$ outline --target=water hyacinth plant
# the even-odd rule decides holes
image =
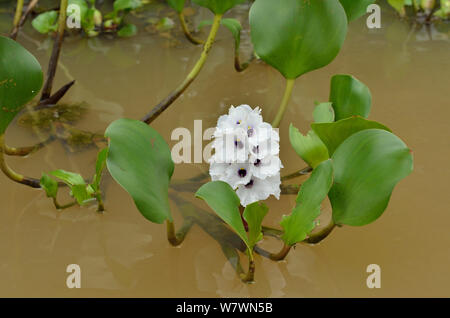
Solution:
[[[339,53],[347,34],[348,23],[364,14],[370,1],[324,0],[283,0],[283,5],[274,0],[255,0],[249,13],[252,43],[257,57],[269,67],[275,68],[287,82],[284,95],[271,123],[265,122],[261,114],[265,109],[247,105],[233,106],[218,119],[213,142],[214,153],[210,161],[210,183],[202,176],[189,181],[195,185],[195,202],[207,206],[233,230],[243,243],[248,260],[248,270],[244,272],[237,267],[237,273],[244,282],[254,282],[256,253],[276,261],[284,259],[295,244],[315,244],[326,238],[336,227],[368,225],[379,218],[386,209],[395,185],[412,172],[413,166],[412,152],[402,140],[383,124],[368,119],[372,105],[372,96],[368,87],[354,76],[346,74],[337,74],[331,78],[329,100],[317,104],[313,113],[314,120],[309,129],[295,127],[286,120],[285,113],[289,106],[296,79],[331,63]],[[223,25],[233,32],[235,53],[238,57],[241,26],[230,20],[222,19],[224,14],[246,0],[191,0],[196,4],[210,10],[214,15],[210,31],[206,41],[196,39],[186,27],[183,12],[185,1],[167,1],[177,12],[186,35],[191,42],[204,45],[201,56],[184,81],[169,95],[140,120],[121,118],[111,123],[105,131],[108,147],[99,152],[94,176],[88,182],[78,173],[59,170],[43,174],[40,180],[21,176],[6,165],[5,156],[15,152],[6,145],[4,134],[8,126],[23,107],[41,90],[43,79],[41,67],[34,57],[18,43],[5,37],[0,38],[0,165],[4,174],[15,182],[42,189],[58,209],[95,202],[99,212],[104,210],[101,187],[102,172],[106,169],[115,181],[131,196],[137,209],[148,221],[159,224],[166,223],[168,240],[174,246],[181,245],[193,222],[188,217],[177,232],[169,201],[182,201],[174,191],[173,175],[175,167],[169,146],[164,139],[150,124],[176,100],[195,79],[203,67],[214,44],[219,27]],[[281,177],[280,138],[277,128],[289,130],[290,144],[299,156],[299,166],[304,162],[309,166],[292,174]],[[295,204],[290,211],[282,211],[278,230],[263,226],[265,215],[274,213],[264,201],[272,196],[282,201],[284,194],[296,194]],[[284,243],[279,251],[271,252],[263,250],[258,244],[269,233],[278,237]],[[114,14],[105,18],[114,20],[139,6],[139,1],[127,2],[116,0]],[[324,200],[329,200],[332,207],[331,222],[315,232]],[[57,201],[59,187],[69,187],[72,202],[62,205]],[[308,173],[308,179],[301,185],[287,186],[283,182]],[[192,215],[201,215],[192,202],[182,203],[190,209]],[[61,6],[60,17],[66,13],[65,6]],[[54,29],[53,22],[48,24],[50,31]],[[61,40],[64,32],[59,24]]]

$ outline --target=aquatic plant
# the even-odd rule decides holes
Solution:
[[[305,134],[292,125],[288,126],[285,118],[296,79],[331,63],[340,51],[347,33],[348,22],[364,14],[366,7],[346,0],[283,0],[283,6],[272,0],[255,0],[250,10],[251,39],[257,56],[268,65],[276,69],[286,80],[285,92],[272,124],[264,123],[259,108],[252,109],[248,104],[230,108],[229,112],[218,119],[214,145],[215,152],[210,167],[211,181],[205,183],[203,175],[187,181],[195,194],[235,232],[245,246],[244,250],[248,257],[248,271],[236,266],[237,273],[244,282],[253,282],[255,272],[255,252],[276,261],[284,259],[295,244],[315,244],[326,238],[337,227],[366,225],[375,221],[385,212],[396,184],[412,172],[413,166],[412,151],[385,125],[368,119],[372,105],[372,96],[368,87],[353,75],[339,74],[331,78],[329,100],[316,105],[313,114],[314,122]],[[100,187],[102,172],[106,168],[116,182],[128,192],[140,213],[151,222],[159,224],[166,223],[168,240],[174,247],[181,244],[193,223],[193,218],[204,218],[209,214],[171,191],[176,185],[172,178],[175,167],[168,144],[156,130],[147,124],[156,119],[191,84],[202,68],[213,44],[224,13],[243,0],[192,0],[214,12],[211,30],[199,60],[184,82],[141,121],[123,118],[112,122],[105,131],[109,146],[98,154],[95,174],[89,183],[77,173],[58,170],[43,174],[40,180],[24,177],[13,171],[6,163],[4,155],[8,155],[4,134],[8,126],[18,113],[39,91],[42,85],[42,70],[34,57],[19,44],[8,38],[0,36],[0,165],[4,174],[14,181],[37,188],[42,188],[58,209],[96,201],[99,212],[104,209]],[[289,129],[290,144],[308,167],[280,178],[279,136],[274,128]],[[263,201],[271,195],[282,200],[282,194],[297,194],[295,204],[289,212],[281,218],[279,230],[262,225],[269,208]],[[266,235],[276,236],[284,243],[279,251],[271,253],[260,248],[258,243]],[[186,211],[184,223],[177,232],[169,203],[171,198]],[[328,197],[332,207],[332,215],[329,223],[318,229],[317,219],[321,213],[321,206]],[[63,186],[69,187],[73,202],[61,206],[57,198],[58,189]],[[282,182],[308,174],[308,179],[301,185],[286,185]],[[170,1],[171,5],[181,12],[185,1]]]

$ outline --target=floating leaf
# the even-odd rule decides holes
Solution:
[[[185,4],[185,0],[167,0],[168,4],[175,10],[179,13],[181,13],[183,11]]]
[[[168,193],[169,183],[174,170],[174,165],[169,147],[157,131],[140,121],[128,119],[119,119],[109,125],[106,131],[105,136],[109,138],[109,152],[107,158],[107,167],[112,176],[132,197],[138,209],[143,215],[147,219],[155,223],[162,223],[166,220],[172,220],[168,197]]]
[[[367,11],[367,7],[375,2],[375,0],[339,0],[344,8],[347,15],[348,21],[351,21],[356,19],[360,17],[366,13]]]
[[[363,83],[351,75],[336,75],[331,78],[330,102],[332,102],[335,113],[335,119],[336,121],[353,116],[359,116],[367,118],[370,112],[372,100],[371,94],[369,88]]]
[[[374,121],[370,121],[358,116],[356,116],[331,123],[313,123],[311,126],[313,130],[325,145],[331,157],[335,151],[339,146],[343,142],[349,137],[354,134],[362,130],[371,129],[380,129],[390,131],[390,129],[383,125],[379,123]]]
[[[43,78],[42,68],[36,58],[18,43],[6,37],[0,36],[0,130],[0,135],[3,135],[7,127],[18,113],[24,106],[28,102],[39,92],[42,86]]]
[[[318,165],[323,161],[329,159],[329,154],[327,148],[317,135],[313,131],[309,131],[307,135],[305,136],[296,128],[291,124],[289,130],[289,135],[290,141],[292,146],[296,152],[310,167],[314,168]]]
[[[235,50],[239,50],[241,38],[241,33],[242,27],[241,23],[237,20],[232,18],[227,18],[225,19],[221,19],[220,24],[226,27],[232,34],[235,41]],[[207,25],[211,25],[213,24],[213,20],[204,20],[199,23],[198,28],[200,29]]]
[[[47,174],[46,173],[42,173],[42,178],[41,176],[40,182],[41,188],[45,191],[48,198],[56,198],[58,190],[58,183]]]
[[[117,33],[118,36],[123,37],[129,37],[133,36],[137,34],[137,29],[136,25],[132,24],[125,24],[124,26],[120,28],[120,29]]]
[[[223,14],[235,6],[242,3],[246,1],[247,0],[191,0],[196,4],[205,7],[209,9],[215,14]]]
[[[257,54],[260,58],[281,72],[283,76],[289,79],[294,79],[308,72],[325,66],[333,60],[340,50],[347,33],[347,19],[344,9],[337,0],[306,1],[302,0],[283,0],[281,6],[280,1],[266,0],[258,0],[251,6],[250,15],[251,37]]]
[[[40,14],[34,19],[32,21],[32,25],[34,29],[43,34],[48,34],[49,32],[53,32],[57,31],[58,27],[57,18],[58,20],[58,12],[56,11],[49,11]]]
[[[141,5],[142,7],[142,2],[139,0],[116,0],[113,5],[115,13],[116,12],[126,10],[133,10],[139,8]]]
[[[356,226],[366,225],[372,222],[382,215],[387,206],[394,188],[397,183],[411,173],[413,169],[413,159],[410,150],[397,136],[385,130],[375,129],[361,131],[353,135],[343,142],[332,156],[335,172],[335,180],[329,194],[333,212],[334,223]]]
[[[315,220],[320,214],[320,208],[321,204],[326,197],[333,183],[333,166],[332,161],[328,159],[316,167],[307,181],[304,182],[301,187],[296,200],[296,206],[290,215],[284,216],[280,224],[284,230],[284,234],[282,235],[282,239],[287,245],[291,246],[304,240],[307,236],[315,227]]]
[[[326,102],[328,103],[321,103],[316,106],[313,112],[313,114],[314,122],[319,123],[325,123],[334,122],[335,118],[334,110],[331,102]]]
[[[263,203],[255,202],[246,206],[244,211],[243,216],[246,221],[248,225],[248,237],[250,249],[251,249],[261,240],[263,236],[262,231],[262,222],[264,218],[268,212],[268,207]]]
[[[240,202],[239,198],[229,184],[221,181],[214,181],[205,184],[199,188],[195,195],[199,198],[203,199],[217,215],[225,221],[239,236],[251,251],[251,247],[242,220],[239,210]]]

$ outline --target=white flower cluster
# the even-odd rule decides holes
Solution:
[[[236,107],[231,106],[228,114],[220,117],[214,134],[213,146],[215,153],[210,160],[210,174],[213,181],[219,180],[226,182],[235,190],[244,207],[254,202],[267,199],[272,194],[279,200],[280,192],[280,170],[283,166],[279,158],[279,134],[271,125],[263,121],[259,107],[253,109],[246,104]]]

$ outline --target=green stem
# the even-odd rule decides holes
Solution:
[[[253,257],[253,253],[248,249],[247,248],[247,253],[249,260],[249,267],[247,273],[241,273],[240,276],[241,280],[246,283],[250,283],[254,282],[255,266],[254,258]]]
[[[98,205],[97,212],[104,212],[105,210],[105,209],[102,197],[101,191],[99,191],[101,190],[97,191],[96,196],[95,195],[97,202]]]
[[[313,234],[309,235],[309,237],[303,241],[303,243],[314,244],[316,244],[320,242],[328,236],[333,230],[336,226],[332,219],[329,224],[325,227],[319,231]]]
[[[9,156],[15,156],[24,157],[29,155],[43,148],[47,145],[52,142],[56,139],[54,136],[52,136],[48,138],[48,139],[33,146],[27,147],[19,147],[21,148],[9,147],[9,146],[5,144],[4,147],[4,153]]]
[[[19,24],[22,14],[24,2],[24,0],[17,0],[17,4],[14,18],[13,23],[14,27],[17,27]]]
[[[76,205],[77,203],[77,201],[72,202],[65,205],[61,205],[58,203],[56,198],[53,198],[53,202],[55,206],[56,209],[59,210],[63,210],[71,207]]]
[[[0,168],[5,175],[10,179],[15,182],[29,186],[33,188],[41,188],[40,183],[40,181],[36,179],[26,177],[17,173],[8,166],[4,158],[5,140],[4,134],[0,136]]]
[[[178,13],[179,19],[184,33],[186,37],[191,43],[196,45],[203,44],[204,42],[204,41],[193,36],[189,30],[187,25],[186,22],[183,12],[179,12],[181,13]]]
[[[220,26],[220,22],[222,18],[222,14],[215,14],[214,21],[210,33],[207,40],[205,44],[200,58],[197,62],[194,67],[185,79],[180,86],[171,93],[162,101],[156,106],[142,119],[145,123],[149,124],[154,120],[174,102],[189,86],[193,82],[200,72],[205,63],[216,37],[218,30]]]
[[[285,259],[285,258],[288,254],[291,249],[292,246],[291,246],[284,244],[281,250],[277,253],[273,253],[269,255],[269,258],[274,261],[280,261]]]
[[[171,245],[175,247],[180,245],[184,240],[186,236],[193,224],[192,220],[188,219],[187,218],[178,232],[175,232],[175,227],[173,221],[166,220],[167,232],[167,234],[168,240]]]
[[[242,72],[247,69],[251,62],[255,59],[255,55],[253,53],[250,59],[247,62],[241,63],[240,58],[240,52],[238,47],[235,51],[235,57],[234,62],[235,70],[238,72]]]
[[[61,49],[64,36],[66,22],[67,12],[68,0],[61,0],[60,5],[59,17],[58,24],[58,32],[55,38],[53,46],[52,53],[49,63],[46,80],[43,87],[42,94],[40,100],[42,101],[49,98],[51,94],[53,83],[56,72],[59,57]]]
[[[285,112],[289,103],[292,93],[295,81],[295,79],[287,79],[285,92],[277,113],[275,118],[272,123],[273,128],[278,128],[283,118]]]

